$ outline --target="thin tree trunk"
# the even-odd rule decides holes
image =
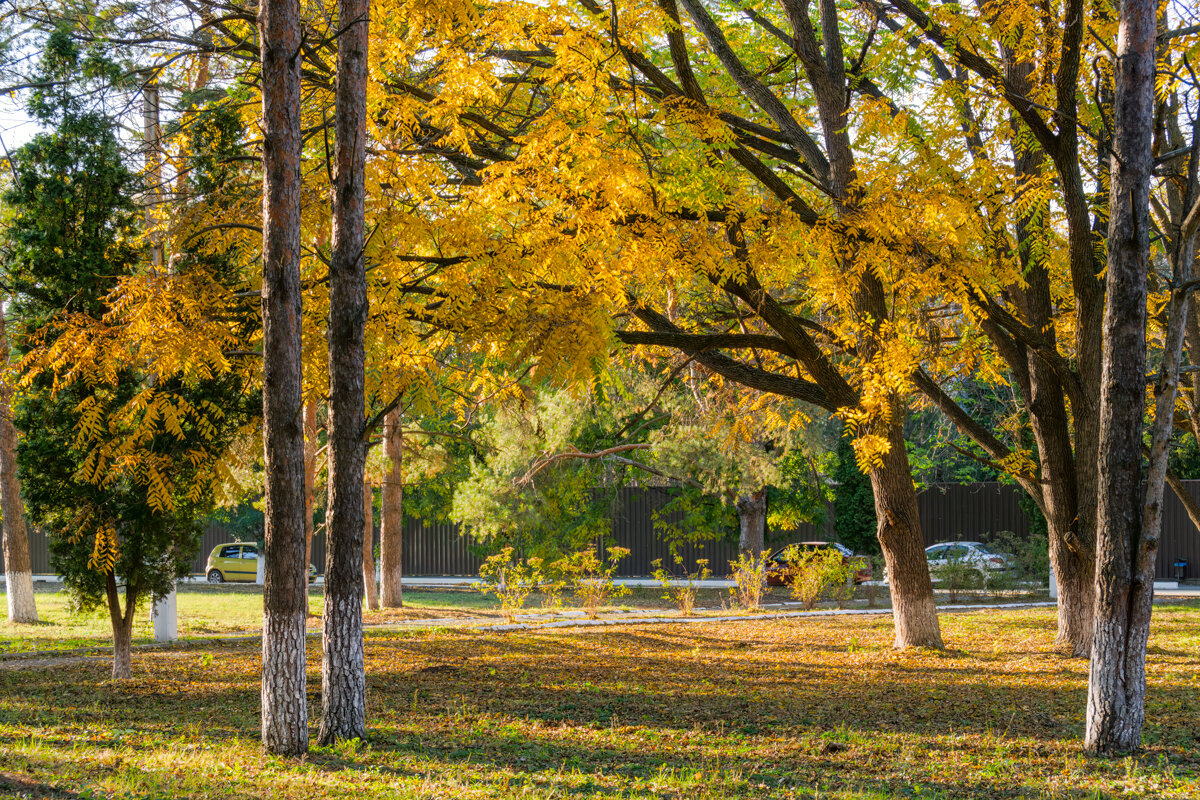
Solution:
[[[339,35],[335,100],[335,161],[332,226],[333,251],[329,272],[330,312],[328,334],[330,389],[327,431],[329,445],[329,498],[326,525],[328,553],[325,579],[324,654],[322,665],[322,718],[319,740],[324,746],[338,740],[365,738],[365,682],[362,621],[363,581],[363,515],[362,488],[366,450],[364,440],[364,331],[368,313],[364,251],[366,100],[369,3],[365,0],[338,0]]]
[[[375,574],[376,570],[373,552],[373,487],[369,482],[363,481],[363,514],[364,518],[363,539],[363,577],[365,588],[366,607],[371,610],[380,610],[380,603]]]
[[[766,504],[767,488],[764,486],[753,492],[738,498],[736,504],[739,520],[740,533],[739,540],[739,552],[743,555],[759,556],[765,548],[765,535],[767,502]]]
[[[314,517],[316,482],[316,456],[318,448],[318,415],[317,400],[311,399],[305,402],[303,419],[305,446],[304,465],[305,503],[305,559],[306,571],[312,563],[312,543],[315,530]],[[306,594],[306,609],[308,607]]]
[[[385,608],[398,608],[403,606],[402,574],[403,518],[403,475],[402,471],[403,437],[399,409],[394,409],[385,416],[383,428],[384,447],[388,465],[381,492],[381,579],[380,583],[381,605]]]
[[[36,623],[38,619],[33,584],[29,546],[19,479],[16,470],[16,455],[17,433],[12,421],[11,410],[12,387],[4,377],[0,375],[0,504],[3,517],[2,528],[8,620],[14,623]],[[0,368],[7,368],[10,352],[5,330],[4,307],[0,304]]]
[[[883,463],[869,472],[874,495],[879,540],[886,564],[893,611],[896,648],[921,647],[943,648],[943,644],[926,554],[915,491],[900,426],[894,424],[888,429],[890,449],[883,457]]]
[[[133,618],[133,611],[136,606],[136,595],[130,587],[126,586],[126,609],[122,611],[120,595],[114,573],[110,570],[106,575],[106,597],[113,634],[113,663],[111,677],[115,679],[128,679],[132,677],[131,664],[131,653]]]
[[[301,220],[300,15],[298,0],[262,0],[259,11],[263,112],[263,270],[262,293],[263,344],[263,410],[265,481],[265,573],[261,707],[263,747],[272,754],[301,755],[308,750],[305,631],[307,604],[307,566],[305,556],[304,446],[302,424],[301,304],[299,268]]]
[[[1126,752],[1139,746],[1144,717],[1146,648],[1153,591],[1153,564],[1158,542],[1143,527],[1142,440],[1145,388],[1146,343],[1145,332],[1150,223],[1149,204],[1155,61],[1156,3],[1146,0],[1122,0],[1116,68],[1105,315],[1103,324],[1101,389],[1096,620],[1089,677],[1085,746],[1100,753]]]
[[[146,174],[145,223],[150,233],[150,268],[157,273],[164,266],[164,250],[162,233],[156,230],[162,209],[162,151],[159,89],[156,78],[151,73],[143,87],[143,142]]]

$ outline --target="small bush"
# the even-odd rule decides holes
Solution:
[[[680,577],[667,572],[659,558],[651,563],[656,568],[652,575],[663,585],[665,592],[662,599],[674,601],[683,616],[689,616],[694,612],[695,599],[698,588],[697,583],[711,577],[707,559],[697,559],[697,572],[685,573]],[[683,557],[676,555],[675,560],[677,567],[682,567]]]
[[[731,578],[736,582],[736,599],[739,606],[751,611],[757,610],[760,606],[766,583],[766,561],[770,551],[763,551],[759,554],[751,553],[740,554],[736,561],[731,562],[732,572]]]
[[[1018,581],[1035,582],[1045,584],[1048,580],[1050,568],[1048,535],[1036,534],[1026,538],[1021,538],[1011,531],[1001,531],[991,537],[989,545],[998,552],[1011,554],[1016,562],[1015,576]]]
[[[866,597],[868,608],[875,608],[881,588],[878,584],[878,576],[884,575],[885,571],[885,563],[881,555],[872,555],[867,557],[869,563],[872,571],[873,580],[866,584],[863,588]]]
[[[630,594],[628,586],[614,584],[613,577],[617,569],[617,562],[629,555],[630,549],[621,547],[608,547],[606,558],[599,558],[593,550],[581,551],[554,563],[555,571],[563,576],[564,585],[570,587],[590,618],[596,618],[600,607],[604,605],[609,598]]]
[[[494,594],[498,599],[506,619],[510,623],[514,621],[516,611],[522,608],[528,596],[546,581],[544,560],[535,556],[524,562],[513,560],[514,547],[505,547],[502,551],[489,557],[480,567],[480,577],[479,590],[486,594]]]
[[[945,563],[931,567],[931,575],[942,587],[948,591],[950,604],[959,602],[959,593],[968,590],[974,590],[982,587],[984,576],[977,567],[957,559],[949,559]]]
[[[1016,589],[1019,583],[1018,576],[1011,572],[998,570],[989,570],[984,576],[984,588],[997,598]]]
[[[791,591],[794,598],[800,602],[806,610],[813,610],[824,593],[833,590],[841,604],[850,590],[852,574],[851,567],[845,563],[841,553],[835,549],[806,550],[793,546],[786,551],[784,558],[788,566],[786,572],[791,581]]]

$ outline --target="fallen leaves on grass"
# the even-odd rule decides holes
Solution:
[[[671,797],[692,800],[733,797],[1107,798],[1200,796],[1195,645],[1200,635],[1200,610],[1180,608],[1156,614],[1149,671],[1147,749],[1133,759],[1099,760],[1082,753],[1078,740],[1082,730],[1087,664],[1053,651],[1053,610],[943,615],[946,651],[895,652],[888,618],[839,618],[501,634],[446,630],[378,633],[367,638],[369,741],[316,749],[304,761],[264,758],[257,747],[260,655],[252,643],[136,656],[134,681],[108,682],[104,663],[0,675],[0,759],[9,773],[31,783],[85,788],[97,797],[247,798],[256,797]],[[319,711],[318,642],[309,649],[310,719]]]

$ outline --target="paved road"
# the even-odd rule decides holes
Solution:
[[[479,580],[475,576],[429,576],[427,577],[404,577],[401,582],[405,588],[451,588],[466,589]],[[1155,595],[1161,597],[1200,597],[1200,584],[1187,583],[1181,586],[1174,586],[1169,582],[1156,582]],[[614,578],[614,583],[635,588],[659,588],[662,583],[654,578]],[[704,589],[724,589],[736,587],[735,581],[724,579],[709,579],[695,582],[696,587]],[[58,577],[53,575],[34,575],[34,581],[44,583],[60,583]],[[205,583],[203,576],[193,576],[180,582],[185,583]],[[886,586],[885,582],[868,582],[864,585]],[[323,577],[317,577],[313,585],[323,585]],[[673,580],[671,585],[679,585],[686,582],[681,580]],[[3,585],[3,576],[0,576],[0,585]]]

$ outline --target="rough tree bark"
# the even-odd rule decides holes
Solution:
[[[932,584],[926,557],[916,496],[901,429],[894,425],[888,427],[890,449],[883,457],[882,464],[869,471],[874,497],[879,539],[886,566],[892,602],[895,633],[894,647],[943,647]]]
[[[106,597],[114,639],[112,679],[128,679],[132,677],[131,664],[131,651],[133,620],[133,614],[136,607],[137,595],[131,586],[126,585],[125,609],[122,610],[121,599],[114,572],[110,571],[106,574]]]
[[[783,136],[800,152],[825,186],[837,218],[847,222],[862,212],[847,97],[852,94],[839,19],[840,11],[835,0],[819,0],[814,5],[798,0],[784,0],[781,4],[792,33],[791,45],[811,89],[824,142],[824,153],[782,102],[738,57],[715,20],[699,0],[679,0],[742,95],[755,104],[778,125]],[[905,410],[899,397],[892,397],[893,413],[878,425],[891,444],[891,451],[871,474],[879,523],[879,539],[890,569],[897,647],[943,646],[923,544],[912,479],[901,431]],[[758,284],[747,279],[743,292],[729,280],[722,286],[741,298],[780,335],[827,397],[827,406],[835,409],[859,403],[860,397],[791,316]],[[863,335],[855,357],[867,363],[882,347],[883,327],[890,314],[888,294],[876,273],[863,268],[851,291],[857,318],[874,321],[869,332]],[[851,236],[834,258],[845,261],[845,275],[858,274],[853,262],[861,256]],[[745,245],[737,225],[726,225],[737,257],[744,258]],[[785,194],[786,200],[803,217],[813,211]],[[671,53],[676,66],[691,71],[675,53]],[[698,87],[689,91],[697,102],[702,102]],[[760,176],[759,164],[750,171]]]
[[[1018,252],[1030,293],[1015,285],[993,298],[980,286],[980,310],[986,332],[1018,381],[1037,439],[1041,471],[1033,485],[1023,484],[1047,514],[1054,566],[1060,582],[1058,644],[1081,656],[1090,652],[1099,428],[1098,387],[1101,373],[1100,343],[1104,306],[1104,283],[1096,278],[1104,266],[1097,261],[1103,238],[1094,210],[1106,208],[1107,156],[1103,139],[1096,148],[1098,165],[1084,167],[1080,145],[1079,82],[1087,15],[1083,0],[1070,0],[1063,6],[1055,70],[1043,70],[1043,56],[1030,57],[1024,48],[1013,51],[1001,40],[984,48],[961,47],[960,38],[928,14],[928,6],[906,0],[867,4],[892,30],[900,30],[900,21],[889,18],[893,8],[939,53],[929,57],[940,82],[962,86],[962,71],[974,73],[986,82],[1003,81],[1018,146],[1014,148],[1018,186],[1025,186],[1023,178],[1056,174],[1064,223],[1056,235],[1067,235],[1070,287],[1074,297],[1074,350],[1070,357],[1059,357],[1053,326],[1047,325],[1036,282],[1045,278],[1045,267],[1035,257],[1037,238],[1025,240],[1024,231],[1048,218],[1040,209],[1018,222],[1017,241],[996,251],[1004,259]],[[959,97],[967,148],[988,160],[968,98]],[[987,451],[985,440],[997,441],[990,431],[983,438],[958,425]],[[1000,15],[1003,9],[979,6],[981,16]],[[1020,314],[1009,314],[1008,300],[1016,299]],[[1058,361],[1058,369],[1050,370],[1045,354]],[[1108,6],[1096,7],[1096,14],[1104,15]],[[1069,398],[1070,415],[1064,415]]]
[[[1102,345],[1102,361],[1095,626],[1089,676],[1085,747],[1101,753],[1127,752],[1140,744],[1145,698],[1145,657],[1153,592],[1153,567],[1158,543],[1143,530],[1142,436],[1145,390],[1146,340],[1145,330],[1150,227],[1149,200],[1154,110],[1156,4],[1150,0],[1122,0],[1114,81],[1115,93],[1105,308]]]
[[[363,481],[363,515],[364,519],[363,536],[363,565],[362,570],[365,589],[365,600],[367,608],[373,610],[380,610],[380,603],[375,574],[376,570],[373,554],[373,488],[370,483]]]
[[[402,460],[403,456],[403,436],[399,409],[394,409],[385,416],[383,427],[383,443],[388,466],[381,491],[381,562],[380,601],[383,608],[398,608],[403,606],[402,578],[403,492]]]
[[[12,387],[6,379],[0,376],[0,504],[3,516],[3,541],[8,621],[15,623],[34,623],[38,621],[33,583],[27,531],[16,466],[17,432],[13,424],[11,414]],[[9,347],[5,329],[4,307],[0,304],[0,368],[6,368],[9,361]]]
[[[265,475],[265,565],[262,684],[261,696],[263,745],[269,753],[299,755],[308,751],[306,683],[305,623],[307,608],[307,565],[305,561],[304,445],[302,426],[301,303],[299,266],[301,221],[300,20],[299,0],[262,0],[258,18],[262,67],[263,128],[263,269],[262,293],[263,345],[263,412]]]
[[[329,451],[326,572],[323,635],[321,744],[365,737],[365,682],[362,621],[363,581],[362,568],[364,441],[364,330],[368,312],[364,252],[364,206],[368,24],[368,0],[338,0],[339,35],[335,97],[335,163],[332,224],[333,251],[330,265],[328,342],[330,386],[327,430]]]
[[[1081,476],[1073,446],[1064,384],[1053,368],[1038,353],[1014,340],[995,324],[983,326],[1010,365],[1027,409],[1039,456],[1039,486],[1028,487],[1032,494],[1040,489],[1040,504],[1047,523],[1051,565],[1058,583],[1056,647],[1081,658],[1090,654],[1092,631],[1094,560],[1093,515],[1080,515],[1079,482]],[[1058,350],[1049,267],[1045,259],[1037,257],[1037,244],[1048,223],[1047,209],[1040,204],[1018,217],[1015,232],[1025,283],[1011,286],[1008,291],[1026,324],[1039,331],[1050,349]],[[1013,149],[1014,172],[1019,180],[1033,181],[1046,170],[1046,153],[1035,147]],[[1036,64],[1006,50],[1004,56],[1005,75],[1023,93],[1032,95]],[[1022,125],[1019,114],[1012,110],[1009,121],[1014,139],[1020,136]],[[1078,445],[1085,462],[1094,462],[1095,456],[1082,439]],[[1094,417],[1098,410],[1076,406],[1076,412]]]
[[[765,547],[765,537],[767,502],[767,490],[765,486],[755,491],[739,497],[736,502],[740,528],[739,551],[742,555],[760,556]]]

